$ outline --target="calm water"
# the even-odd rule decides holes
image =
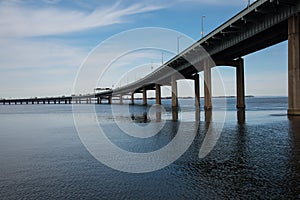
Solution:
[[[201,109],[199,117],[200,121],[195,121],[195,112],[193,106],[193,100],[181,100],[182,111],[178,115],[179,121],[175,122],[171,120],[172,116],[169,106],[169,100],[162,101],[166,110],[161,117],[164,122],[162,129],[155,135],[146,139],[137,138],[124,134],[113,120],[117,120],[125,125],[135,124],[140,127],[145,127],[155,120],[149,111],[151,107],[116,105],[112,116],[110,105],[104,104],[96,106],[96,115],[94,120],[98,120],[111,141],[121,148],[133,152],[149,152],[160,149],[171,141],[175,136],[179,126],[183,127],[187,134],[192,127],[197,127],[195,140],[184,154],[172,164],[158,171],[136,174],[117,171],[110,168],[95,159],[86,149],[79,138],[74,124],[71,105],[0,105],[0,199],[300,199],[300,118],[295,117],[291,118],[286,117],[287,98],[278,97],[274,98],[247,98],[247,110],[243,120],[243,113],[238,115],[235,109],[235,99],[228,99],[226,108],[218,103],[223,99],[214,99],[215,109],[210,119]],[[226,120],[220,136],[211,152],[204,158],[197,157],[209,126],[218,126],[220,122],[220,113],[226,110]],[[144,123],[138,120],[132,120],[132,116],[141,117],[146,112],[150,122]],[[88,112],[85,105],[80,105],[79,110],[83,113]],[[105,153],[114,159],[110,152]],[[125,113],[126,108],[130,114]]]

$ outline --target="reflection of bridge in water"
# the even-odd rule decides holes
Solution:
[[[156,104],[161,104],[161,86],[167,85],[172,87],[172,107],[176,110],[178,106],[177,91],[177,80],[182,79],[190,79],[194,80],[195,97],[195,104],[198,109],[200,105],[199,78],[199,72],[204,71],[204,106],[205,110],[212,110],[211,77],[211,68],[218,66],[230,66],[236,68],[236,81],[237,101],[236,105],[238,110],[243,110],[245,107],[244,64],[243,56],[255,52],[283,41],[288,40],[288,115],[300,115],[300,62],[299,58],[300,38],[299,28],[300,18],[299,14],[300,8],[300,1],[296,0],[259,0],[254,3],[233,17],[200,40],[195,43],[179,54],[145,77],[135,82],[116,89],[110,89],[95,93],[94,95],[88,95],[64,97],[41,98],[27,99],[12,99],[0,100],[4,104],[41,103],[46,104],[55,103],[102,103],[102,99],[107,99],[108,103],[112,103],[112,97],[118,97],[121,103],[123,103],[123,95],[131,95],[131,103],[134,104],[134,93],[142,93],[142,104],[147,106],[147,90],[155,90],[156,100]]]

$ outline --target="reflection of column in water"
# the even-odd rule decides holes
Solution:
[[[178,119],[178,107],[172,107],[172,119],[173,121],[177,121]]]
[[[155,105],[154,109],[155,107],[155,112],[156,114],[155,113],[156,118],[156,122],[161,122],[162,112],[162,108],[161,104],[155,104],[154,107]]]
[[[238,109],[237,114],[237,119],[239,124],[244,124],[245,122],[245,110],[243,109]]]
[[[248,158],[247,153],[247,134],[246,125],[241,123],[242,124],[237,125],[236,132],[236,143],[235,147],[236,147],[235,153],[236,157],[235,160],[239,162],[240,164],[244,164],[247,163],[247,162],[246,158]]]
[[[197,105],[195,108],[195,121],[198,122],[200,121],[200,109]]]
[[[161,115],[162,115],[161,111],[157,110],[156,113],[156,122],[161,122]]]
[[[205,130],[204,128],[205,133],[205,137],[199,150],[199,152],[198,156],[200,159],[203,158],[210,153],[216,144],[220,136],[222,129],[223,126],[217,123],[212,123],[212,111],[211,109],[209,110],[205,110]]]
[[[228,145],[231,145],[225,151],[235,152],[231,154],[233,155],[232,159],[231,164],[235,166],[240,166],[240,168],[239,169],[245,172],[243,168],[247,168],[252,165],[251,164],[251,159],[249,160],[250,157],[249,152],[249,140],[247,132],[247,128],[246,125],[241,123],[235,126],[235,129],[233,129],[234,134],[232,134],[233,137],[228,141]],[[229,180],[229,184],[234,188],[239,188],[241,184],[242,183],[250,177],[255,177],[253,170],[247,170],[247,173],[241,173],[233,179]]]
[[[299,182],[298,182],[294,180],[299,180],[299,176],[296,176],[300,174],[300,128],[300,116],[289,116],[291,115],[288,116],[289,122],[289,131],[291,143],[291,147],[292,151],[290,155],[290,162],[289,164],[291,168],[295,170],[292,174],[294,175],[290,176],[289,175],[289,180],[286,180],[290,183],[294,185],[289,185],[290,188],[295,188],[299,187]],[[299,197],[299,194],[294,194],[297,196]]]
[[[205,110],[205,122],[209,123],[210,121],[211,123],[212,117],[212,110]]]
[[[156,123],[157,122],[161,122],[162,108],[162,106],[158,104],[154,104],[153,107],[152,105],[149,111],[148,110],[151,120],[155,118]]]

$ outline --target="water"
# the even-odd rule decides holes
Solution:
[[[115,122],[130,126],[134,124],[138,127],[146,127],[150,124],[162,124],[154,121],[155,117],[149,113],[150,106],[146,108],[141,106],[129,107],[125,105],[115,105],[114,115],[111,114],[110,106],[106,104],[96,105],[96,113],[94,120],[98,121],[106,132],[107,136],[115,145],[132,152],[149,152],[160,149],[170,142],[175,136],[180,125],[188,134],[193,127],[198,127],[194,141],[188,149],[180,158],[170,165],[157,171],[137,174],[122,172],[112,169],[98,161],[89,153],[79,138],[74,124],[71,105],[12,105],[0,106],[0,199],[300,199],[300,117],[286,117],[287,98],[281,97],[265,98],[247,98],[247,110],[245,114],[245,120],[239,118],[235,109],[235,99],[226,99],[226,108],[220,103],[223,99],[214,99],[215,109],[210,123],[204,111],[200,111],[200,121],[196,122],[192,99],[180,100],[182,108],[178,115],[179,121],[173,123],[169,100],[162,101],[167,111],[162,113],[161,119],[164,123],[161,131],[149,138],[137,138],[124,134]],[[221,123],[220,113],[226,110],[225,123],[219,138],[212,150],[205,158],[199,158],[199,152],[209,126],[216,127]],[[132,119],[131,113],[138,117],[146,113],[150,123]],[[79,105],[79,111],[83,114],[88,114],[87,105]],[[108,156],[114,157],[107,152]]]

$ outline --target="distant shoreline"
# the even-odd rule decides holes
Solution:
[[[236,98],[236,96],[214,96],[211,98]],[[194,99],[194,97],[178,97],[178,99]],[[245,97],[251,98],[256,96],[253,95],[247,95]],[[161,99],[170,99],[173,97],[161,97]],[[146,99],[157,99],[154,97],[149,97]],[[141,100],[144,98],[135,98],[135,100]],[[123,98],[123,100],[130,100],[130,98]],[[201,97],[199,98],[203,98],[205,97]]]

